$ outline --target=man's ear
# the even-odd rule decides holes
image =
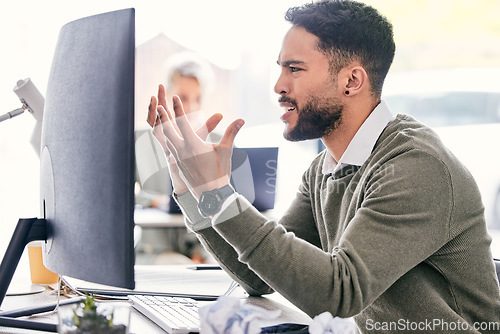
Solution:
[[[342,79],[343,85],[342,89],[345,96],[354,96],[368,89],[369,85],[368,75],[364,68],[358,64],[356,65],[349,66],[341,71],[346,71],[342,74],[343,80]]]

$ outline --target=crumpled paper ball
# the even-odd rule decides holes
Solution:
[[[216,302],[210,304],[199,308],[199,312],[201,325],[201,333],[206,334],[260,334],[261,328],[257,321],[258,319],[265,320],[275,319],[281,314],[281,310],[269,310],[253,305],[245,304],[241,304],[239,299],[224,296],[218,298]]]
[[[355,324],[352,320],[337,317],[333,317],[330,312],[324,312],[314,317],[313,322],[309,326],[309,333],[312,334],[357,334],[357,328]]]

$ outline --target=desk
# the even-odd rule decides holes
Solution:
[[[198,259],[201,257],[204,261],[211,262],[215,261],[211,257],[202,247],[195,235],[191,233],[186,233],[184,218],[182,214],[169,214],[162,210],[154,208],[136,208],[134,212],[134,218],[136,226],[140,228],[139,238],[136,242],[136,264],[169,264],[190,263],[194,253]],[[280,211],[276,209],[264,211],[263,215],[271,219],[280,216]]]
[[[178,256],[169,256],[165,264],[187,263],[191,262],[188,257],[180,254],[186,252],[181,241],[181,236],[185,238],[186,230],[184,219],[182,214],[169,214],[162,210],[154,208],[136,208],[134,212],[134,219],[136,227],[140,232],[136,234],[135,246],[136,254],[136,264],[143,264],[147,265],[154,264],[158,264],[158,256],[161,254],[176,252]],[[193,243],[199,244],[198,240],[194,236],[189,236]]]
[[[247,297],[242,299],[242,303],[247,303],[265,308],[265,309],[274,310],[278,309],[282,310],[281,316],[277,319],[260,323],[262,327],[286,322],[303,323],[307,324],[311,322],[311,318],[297,308],[277,293],[264,297]],[[34,306],[46,303],[57,301],[57,296],[47,288],[44,292],[32,295],[16,296],[7,296],[1,306],[2,311],[16,309],[24,307]],[[132,307],[130,327],[130,333],[165,333],[162,329]],[[26,330],[0,327],[0,333],[26,333]],[[36,318],[42,321],[57,322],[57,314],[50,314],[41,318]],[[179,270],[179,266],[162,266],[167,273],[171,269],[175,271]],[[153,271],[158,271],[158,266],[152,266]],[[47,332],[28,331],[31,333],[45,333]],[[147,266],[142,266],[142,271]],[[202,302],[206,304],[211,302]]]
[[[2,305],[2,311],[34,306],[56,302],[58,297],[47,288],[44,292],[32,295],[16,296],[6,296]],[[130,333],[165,333],[162,329],[131,307]],[[57,314],[53,313],[48,313],[43,315],[31,317],[29,318],[30,320],[53,323],[57,323]],[[48,332],[12,328],[0,327],[0,333],[9,333],[13,334],[22,333],[46,333]]]
[[[154,228],[159,227],[166,228],[185,227],[184,223],[184,219],[182,214],[170,214],[162,210],[154,208],[142,208],[134,210],[134,220],[136,225],[142,228]]]
[[[171,214],[159,209],[153,208],[141,208],[139,209],[135,209],[134,214],[134,220],[136,225],[142,228],[172,228],[185,227],[183,215],[179,213]],[[271,219],[275,219],[281,217],[282,213],[281,210],[274,209],[263,212],[265,216]]]

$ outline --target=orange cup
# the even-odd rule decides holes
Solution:
[[[32,283],[37,284],[50,284],[57,283],[60,277],[46,268],[43,263],[42,246],[28,246],[28,251],[30,268],[31,278]]]

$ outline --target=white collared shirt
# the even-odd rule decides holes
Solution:
[[[338,170],[347,165],[362,166],[364,162],[368,159],[374,147],[376,142],[388,123],[392,121],[394,117],[386,102],[382,100],[371,113],[358,130],[338,162],[336,162],[331,154],[326,155],[322,168],[322,173],[326,175],[335,173]]]

